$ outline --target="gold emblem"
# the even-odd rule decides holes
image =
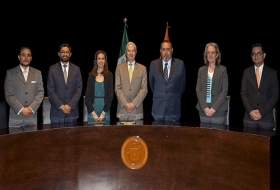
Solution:
[[[133,136],[128,138],[127,138],[123,144],[121,150],[121,157],[123,162],[128,168],[133,169],[138,169],[142,168],[145,164],[148,158],[148,149],[146,143],[138,136]]]

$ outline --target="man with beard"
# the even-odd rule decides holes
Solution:
[[[176,58],[172,58],[173,49],[172,42],[166,40],[161,43],[160,53],[162,58],[152,61],[150,65],[149,74],[149,83],[151,90],[153,94],[152,115],[155,121],[154,123],[169,124],[175,125],[180,124],[181,110],[181,98],[185,89],[186,83],[186,74],[184,62],[181,60]]]
[[[62,127],[73,126],[77,124],[77,120],[79,116],[78,103],[80,99],[82,91],[82,79],[81,75],[80,68],[72,63],[68,62],[72,54],[71,51],[71,47],[65,43],[60,45],[58,55],[60,58],[60,62],[54,64],[50,66],[48,74],[47,83],[47,91],[50,103],[51,103],[50,118],[52,127]]]
[[[26,47],[21,47],[18,55],[19,65],[7,71],[4,85],[5,93],[5,98],[10,107],[9,122],[9,133],[16,133],[26,131],[37,130],[37,111],[43,99],[44,95],[44,91],[42,79],[41,71],[29,66],[32,60],[32,56],[30,48]]]

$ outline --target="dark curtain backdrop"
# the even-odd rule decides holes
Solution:
[[[250,57],[251,45],[257,42],[263,43],[267,55],[264,63],[277,70],[279,59],[279,15],[276,9],[277,5],[261,2],[238,4],[231,1],[221,5],[214,1],[210,2],[168,1],[164,2],[140,1],[112,1],[94,1],[90,2],[82,1],[58,1],[54,3],[47,1],[30,2],[26,1],[20,2],[7,2],[2,7],[1,15],[2,54],[1,80],[4,85],[6,70],[18,65],[17,55],[20,46],[29,46],[33,54],[32,66],[42,71],[46,96],[46,82],[49,66],[60,60],[57,55],[59,44],[68,42],[72,47],[72,54],[71,61],[80,67],[83,76],[84,96],[88,73],[92,69],[94,53],[100,49],[106,51],[108,55],[109,68],[114,74],[116,66],[124,27],[123,19],[127,17],[127,31],[129,40],[136,43],[138,50],[136,61],[146,66],[149,72],[150,61],[159,57],[159,49],[165,33],[166,23],[170,24],[169,36],[174,48],[173,57],[181,59],[185,62],[187,77],[187,86],[182,101],[182,114],[184,119],[197,119],[197,113],[195,107],[197,100],[195,90],[198,67],[203,65],[203,52],[207,42],[217,42],[222,52],[222,64],[227,67],[229,79],[229,94],[231,98],[231,115],[235,118],[229,122],[233,123],[242,124],[242,118],[244,111],[240,96],[240,89],[243,70],[253,64]],[[150,89],[144,103],[144,109],[146,117],[150,117],[152,101],[152,96]],[[113,119],[115,116],[117,100],[115,96],[111,110]],[[1,92],[1,99],[4,99],[4,92]]]

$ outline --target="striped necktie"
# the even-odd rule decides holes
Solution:
[[[167,82],[168,79],[168,68],[167,67],[168,63],[165,63],[164,73],[164,77]]]

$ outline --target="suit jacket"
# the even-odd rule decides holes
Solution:
[[[78,118],[79,116],[78,103],[80,99],[82,91],[82,79],[81,75],[80,68],[72,63],[69,63],[69,68],[68,73],[67,84],[65,84],[64,77],[60,61],[58,63],[51,65],[49,69],[47,81],[47,89],[49,100],[51,104],[50,117],[54,117],[61,118],[67,117]],[[60,106],[64,104],[68,104],[71,108],[70,114],[64,114],[60,107]]]
[[[17,66],[7,71],[6,76],[4,87],[5,91],[5,98],[10,107],[10,113],[9,120],[21,120],[21,121],[25,120],[32,119],[35,124],[37,124],[37,111],[43,99],[44,95],[44,91],[41,72],[33,67],[29,67],[29,71],[26,83],[20,66]],[[17,115],[22,108],[30,106],[34,113],[27,118],[21,114]]]
[[[104,76],[104,101],[105,104],[102,111],[107,112],[110,110],[114,94],[113,87],[113,77],[112,72],[109,71],[108,75],[106,76]],[[94,107],[92,105],[94,102],[95,94],[95,90],[94,85],[95,87],[95,81],[96,77],[91,74],[93,73],[90,72],[88,77],[87,86],[85,94],[85,105],[86,103],[88,113],[92,113],[94,111]]]
[[[149,72],[149,83],[153,96],[152,114],[155,120],[162,120],[166,109],[167,109],[172,121],[179,121],[181,116],[181,98],[184,92],[186,85],[186,74],[184,62],[180,59],[172,58],[171,63],[171,67],[169,77],[167,81],[165,80],[163,70],[162,59],[158,59],[151,62]]]
[[[121,118],[138,120],[143,118],[143,101],[146,96],[148,91],[147,86],[147,71],[145,66],[139,63],[135,63],[131,83],[129,79],[128,66],[128,62],[124,62],[126,63],[118,64],[115,73],[115,92],[118,100],[117,111],[117,117],[123,119]],[[132,103],[136,106],[135,107],[133,111],[129,113],[127,113],[125,107],[126,103]]]
[[[263,66],[263,69],[260,83],[260,87],[258,89],[256,77],[254,65],[244,70],[241,89],[241,96],[243,104],[245,108],[244,120],[251,121],[249,113],[253,110],[258,109],[262,117],[259,121],[262,122],[273,122],[273,109],[276,104],[278,100],[279,92],[278,80],[277,75],[277,71],[271,68],[266,65]]]
[[[196,88],[196,92],[198,100],[196,108],[200,111],[203,112],[206,107],[213,108],[216,112],[220,112],[227,111],[227,105],[226,98],[228,91],[228,79],[227,70],[225,66],[221,65],[216,65],[215,68],[212,80],[211,99],[211,103],[206,103],[207,88],[207,84],[208,66],[203,66],[199,68],[198,73]]]

